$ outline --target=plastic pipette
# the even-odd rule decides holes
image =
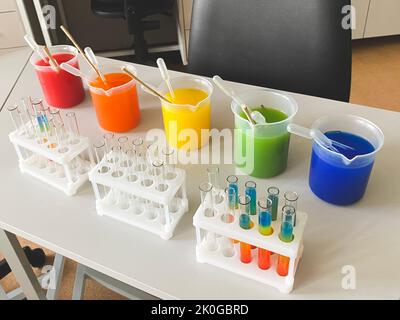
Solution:
[[[77,69],[71,65],[67,63],[62,63],[60,66],[62,69],[72,74],[73,75],[80,77],[87,81],[87,77],[81,70]]]
[[[329,149],[335,152],[340,153],[338,149],[335,147],[338,147],[344,149],[348,149],[353,150],[355,149],[351,147],[331,139],[330,139],[319,130],[317,129],[311,129],[295,124],[292,123],[288,125],[288,130],[289,132],[300,136],[309,139],[313,139],[317,141],[328,149]]]
[[[57,63],[52,57],[47,47],[41,46],[38,45],[31,35],[27,34],[23,37],[26,42],[31,48],[34,51],[38,54],[43,61],[48,62],[54,71],[59,72],[59,67]]]
[[[233,90],[227,88],[223,83],[223,79],[219,76],[215,75],[213,78],[214,83],[228,96],[237,104],[240,106],[245,114],[251,125],[256,125],[256,121],[252,118],[251,113],[251,109],[237,96]]]
[[[84,52],[87,57],[98,70],[100,71],[100,68],[99,63],[93,51],[90,47],[86,47],[84,50]],[[104,82],[102,83],[106,83],[106,80],[102,72],[99,72],[101,79]]]
[[[162,58],[158,58],[157,61],[156,61],[162,77],[166,83],[169,91],[172,98],[173,100],[175,97],[174,92],[171,84],[169,75],[168,70],[164,61]]]

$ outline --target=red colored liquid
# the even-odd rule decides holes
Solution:
[[[85,95],[81,78],[73,75],[61,69],[58,73],[52,69],[47,69],[45,70],[35,70],[39,79],[46,102],[51,106],[59,108],[67,108],[72,107],[83,101]],[[52,55],[59,65],[64,62],[68,62],[75,57],[73,54],[67,53],[57,53]],[[38,60],[35,64],[40,67],[49,66],[48,61]],[[70,64],[75,68],[79,69],[78,61],[77,60]]]
[[[258,265],[260,269],[265,270],[269,269],[270,267],[270,251],[260,248],[258,248]]]

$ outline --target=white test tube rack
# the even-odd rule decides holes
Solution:
[[[158,235],[163,239],[168,240],[173,236],[176,227],[183,216],[188,210],[188,203],[185,184],[186,178],[186,174],[184,170],[179,168],[174,168],[175,176],[173,179],[167,179],[162,183],[168,186],[165,191],[158,191],[155,177],[150,175],[150,170],[149,165],[145,172],[135,175],[137,179],[129,181],[127,177],[132,176],[127,170],[122,170],[122,175],[117,177],[113,176],[113,171],[118,170],[114,164],[107,160],[111,157],[112,150],[89,172],[89,180],[91,181],[96,198],[96,209],[98,214],[102,216],[107,216],[116,220]],[[122,209],[118,201],[110,202],[115,192],[124,194],[118,197],[124,201],[128,201],[129,205]],[[142,180],[152,181],[151,185],[146,186],[142,185]],[[171,205],[172,201],[176,201],[174,210],[172,210]],[[141,210],[137,212],[137,206],[141,206]],[[160,208],[155,208],[153,204],[157,204]],[[151,204],[144,204],[145,200]]]
[[[9,134],[9,139],[14,146],[18,157],[19,167],[22,173],[26,173],[47,184],[59,190],[63,191],[66,195],[71,196],[77,193],[79,188],[88,180],[88,172],[94,163],[90,149],[90,143],[88,138],[82,136],[74,137],[74,144],[68,143],[61,146],[57,145],[51,149],[50,145],[54,145],[54,142],[46,142],[38,143],[39,137],[31,137],[21,130],[15,130]],[[89,157],[89,161],[79,156],[87,152]],[[27,122],[24,127],[31,128],[31,124]],[[63,148],[63,152],[59,151]]]
[[[210,264],[229,271],[265,284],[276,288],[283,293],[290,293],[293,289],[295,275],[303,250],[303,234],[307,219],[307,214],[300,211],[296,213],[296,225],[293,230],[294,238],[290,243],[283,242],[279,239],[279,235],[281,223],[281,208],[278,208],[278,219],[272,222],[273,234],[266,236],[259,233],[258,228],[258,215],[250,216],[254,226],[248,230],[242,229],[239,225],[239,213],[231,223],[223,222],[223,215],[227,213],[226,205],[224,201],[215,205],[216,214],[212,217],[208,217],[204,215],[204,211],[201,204],[196,212],[193,219],[193,224],[196,229],[196,256],[198,262]],[[258,267],[258,252],[257,248],[262,248],[274,253],[270,257],[270,268],[264,271]],[[243,264],[240,260],[240,242],[248,243],[256,247],[252,252],[252,262]],[[283,255],[290,258],[289,267],[287,276],[280,276],[276,271],[278,260],[278,255]],[[223,247],[225,238],[237,240],[239,242],[233,244],[234,254],[227,256],[224,252]],[[215,240],[217,244],[216,250],[210,250],[207,241],[207,234],[211,232],[216,235]]]

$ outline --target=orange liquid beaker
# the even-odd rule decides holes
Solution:
[[[104,130],[115,132],[126,132],[136,127],[140,121],[140,114],[136,83],[129,75],[122,72],[119,67],[101,68],[107,83],[105,85],[97,75],[93,73],[89,80],[88,84],[99,124]]]

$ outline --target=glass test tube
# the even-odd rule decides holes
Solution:
[[[103,136],[105,143],[107,157],[107,161],[112,162],[111,151],[111,150],[114,145],[115,140],[115,136],[114,133],[106,132],[108,133],[104,133]]]
[[[8,107],[7,108],[7,109],[11,117],[12,122],[14,126],[17,131],[20,131],[22,127],[22,120],[20,116],[20,113],[18,105],[13,105]]]
[[[239,201],[238,184],[238,177],[234,175],[229,175],[231,176],[228,176],[226,180],[227,180],[227,187],[234,188],[236,193],[235,205],[237,209],[238,207],[239,209]]]
[[[280,240],[284,242],[291,242],[293,239],[293,233],[294,221],[295,209],[291,206],[284,206],[282,209],[282,219],[281,228],[279,236]],[[285,276],[288,274],[290,258],[286,256],[279,255],[278,259],[277,272],[280,276]]]
[[[111,147],[111,149],[110,162],[114,164],[113,169],[112,175],[114,178],[118,178],[122,176],[123,174],[122,170],[121,172],[120,163],[121,155],[122,151],[121,146],[117,145],[115,145]]]
[[[168,187],[168,186],[165,182],[165,165],[163,161],[159,159],[158,160],[154,160],[152,164],[153,170],[153,174],[155,181],[156,185],[156,189],[161,192],[167,191]]]
[[[28,129],[29,137],[33,137],[36,138],[38,137],[35,124],[32,117],[31,110],[31,102],[30,98],[26,97],[25,97],[21,99],[23,107],[23,110],[28,121]]]
[[[208,180],[213,186],[213,190],[214,198],[215,203],[218,204],[222,203],[224,199],[221,193],[220,182],[219,184],[220,178],[220,172],[219,167],[215,166],[214,166],[207,168]]]
[[[129,142],[129,138],[126,136],[122,136],[118,138],[118,143],[121,148],[121,159],[120,163],[121,169],[123,169],[127,175],[127,173],[128,169],[130,165],[127,153],[131,148],[131,144]]]
[[[201,203],[204,215],[207,217],[214,217],[216,212],[215,213],[214,202],[214,198],[212,195],[212,191],[213,187],[211,183],[207,182],[203,182],[205,183],[201,183],[199,187],[201,196]]]
[[[296,226],[297,208],[297,202],[299,197],[297,193],[293,191],[288,191],[284,193],[285,206],[286,205],[288,205],[293,207],[295,211],[294,220],[294,226]]]
[[[277,219],[277,214],[279,202],[279,188],[275,187],[269,187],[267,190],[267,198],[271,200],[272,204],[271,209],[272,221],[276,221]]]
[[[247,181],[245,184],[245,194],[249,196],[251,200],[250,203],[249,210],[249,214],[252,215],[256,215],[257,211],[257,202],[256,183],[253,181]]]
[[[145,172],[147,168],[146,152],[144,148],[144,144],[143,139],[139,138],[135,138],[132,142],[136,157],[136,171],[137,171],[144,177]]]
[[[214,217],[216,213],[214,206],[214,198],[212,193],[213,185],[208,182],[203,182],[205,183],[201,183],[199,187],[201,196],[201,202],[203,213],[206,217]],[[211,232],[207,232],[206,237],[206,242],[207,248],[211,251],[215,251],[217,248],[216,236],[215,233]]]
[[[249,196],[247,195],[242,195],[240,196],[239,197],[240,213],[239,220],[239,224],[241,228],[246,230],[251,229],[251,220],[249,214],[250,208],[249,208],[251,200]],[[250,263],[252,259],[251,252],[251,245],[243,242],[240,242],[240,259],[242,263]]]
[[[166,167],[166,178],[167,180],[171,180],[175,178],[176,176],[175,167],[176,169],[175,150],[169,147],[170,146],[166,146],[162,148],[162,154]]]
[[[177,162],[175,150],[171,148],[167,145],[161,149],[161,153],[165,164],[165,179],[167,180],[171,180],[175,179],[177,175],[176,170],[176,162]],[[168,206],[171,213],[176,213],[179,209],[179,200],[177,196],[173,197]]]
[[[258,219],[258,229],[261,234],[267,236],[272,234],[273,230],[271,226],[272,221],[271,212],[272,201],[269,199],[262,199],[258,201],[259,214]],[[269,269],[270,265],[270,258],[271,252],[268,250],[262,248],[258,248],[258,265],[260,269],[265,270]]]
[[[69,112],[65,114],[66,118],[66,125],[68,129],[69,141],[70,144],[75,145],[73,144],[78,144],[80,140],[80,132],[75,112]]]
[[[37,123],[41,132],[45,132],[45,128],[49,129],[47,115],[46,115],[42,99],[33,99],[31,102],[34,114],[36,118]]]
[[[229,223],[233,222],[236,216],[236,189],[227,187],[225,190],[226,211],[222,218],[225,223]]]
[[[54,127],[53,129],[56,136],[59,147],[58,151],[61,153],[65,153],[69,150],[68,145],[68,135],[65,128],[61,115],[60,110],[58,109],[52,109],[51,108],[50,113]]]
[[[100,139],[94,143],[93,146],[95,153],[96,160],[95,158],[95,160],[98,165],[103,160],[106,155],[106,147],[104,139]],[[109,171],[109,167],[107,165],[103,165],[99,168],[98,172],[101,173],[106,173]]]
[[[136,162],[136,151],[132,149],[131,149],[127,151],[126,150],[127,164],[128,162],[127,173],[127,180],[130,182],[136,182],[138,178],[136,174],[135,168],[137,163]]]

